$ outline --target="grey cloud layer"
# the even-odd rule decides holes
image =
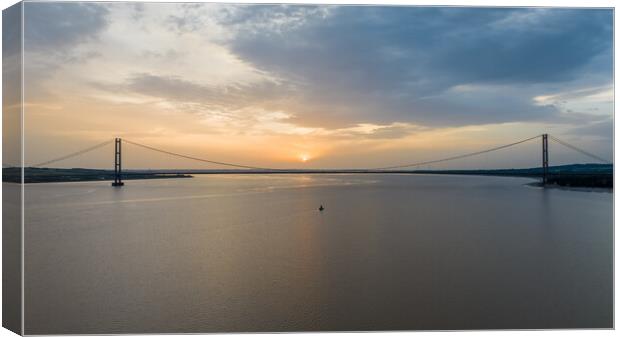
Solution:
[[[74,47],[82,43],[97,39],[100,32],[107,28],[109,11],[104,5],[89,3],[62,3],[26,2],[24,6],[24,41],[25,63],[25,80],[30,98],[42,98],[49,94],[47,89],[42,86],[42,80],[46,79],[64,66],[86,61],[100,56],[99,52],[95,51],[77,52]]]
[[[257,104],[275,108],[288,107],[295,115],[292,121],[300,125],[339,128],[365,123],[388,125],[395,122],[406,122],[429,126],[453,126],[521,121],[543,121],[553,123],[582,123],[589,118],[586,113],[567,118],[556,104],[536,105],[533,97],[589,87],[612,85],[612,11],[603,9],[523,9],[321,6],[301,6],[178,4],[183,10],[171,15],[161,24],[180,34],[201,34],[206,22],[216,22],[230,33],[220,41],[242,60],[283,80],[278,85],[261,83],[253,87],[214,88],[163,73],[158,69],[119,80],[117,88],[176,101],[187,101],[233,108],[249,104]],[[66,3],[28,3],[26,45],[49,51],[67,50],[82,42],[97,39],[98,33],[117,20],[105,5]],[[151,57],[162,55],[184,55],[175,46],[165,45],[144,52]],[[145,6],[126,5],[126,10],[143,15],[156,4]]]
[[[258,85],[207,86],[194,83],[177,77],[163,76],[142,73],[132,75],[125,84],[116,88],[117,90],[128,91],[150,96],[162,98],[170,101],[202,104],[205,108],[213,108],[225,110],[234,110],[254,105],[262,105],[276,101],[284,94],[289,91],[285,86],[270,82],[263,82]]]
[[[24,11],[25,23],[25,49],[45,49],[48,51],[61,51],[71,47],[75,44],[96,38],[98,33],[108,24],[107,17],[109,10],[103,5],[88,3],[42,3],[26,3]]]
[[[607,84],[611,82],[611,50],[612,19],[610,10],[566,10],[424,8],[408,7],[332,7],[328,17],[311,17],[301,26],[282,32],[249,29],[229,42],[233,51],[259,68],[303,81],[306,85],[303,91],[304,99],[310,102],[320,102],[318,108],[299,116],[300,121],[320,124],[329,117],[346,122],[378,122],[405,120],[426,124],[454,125],[552,119],[559,113],[554,106],[536,106],[529,86],[535,85],[540,89],[544,84],[554,88],[563,83],[577,80],[586,72],[606,75]],[[502,91],[472,91],[456,94],[448,91],[458,85],[502,85]],[[245,7],[240,16],[252,23],[253,7]],[[595,64],[590,64],[596,55],[608,55]],[[288,8],[271,7],[269,12],[288,11]],[[259,17],[266,15],[261,11]]]

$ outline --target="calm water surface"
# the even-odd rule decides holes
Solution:
[[[26,185],[25,266],[25,325],[27,334],[62,333],[206,332],[335,330],[606,328],[612,327],[613,194],[527,187],[528,179],[463,176],[381,175],[206,175],[188,179],[128,181],[124,188],[111,188],[108,182],[38,184]],[[321,203],[327,208],[323,213],[316,210]]]

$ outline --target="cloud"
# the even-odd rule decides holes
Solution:
[[[268,80],[249,83],[234,83],[217,85],[192,82],[176,76],[166,76],[147,73],[138,73],[130,75],[122,84],[91,82],[90,87],[101,93],[96,96],[110,101],[155,104],[170,112],[191,114],[200,117],[200,123],[208,124],[213,130],[219,130],[228,129],[228,134],[232,128],[237,133],[273,132],[285,134],[298,134],[308,132],[289,122],[290,115],[282,111],[286,103],[286,93],[294,90],[283,84]]]
[[[146,97],[164,107],[214,119],[213,124],[223,119],[233,127],[279,130],[289,127],[302,133],[308,130],[330,130],[340,135],[363,125],[375,125],[374,137],[406,137],[421,128],[437,128],[520,122],[574,125],[592,123],[611,112],[609,102],[591,103],[592,95],[579,95],[591,88],[610,88],[612,81],[612,11],[604,9],[561,9],[347,6],[197,4],[115,4],[33,3],[26,18],[33,23],[26,34],[33,47],[28,66],[35,80],[63,66],[68,68],[64,78],[91,84],[85,88],[104,91],[110,102],[139,102]],[[570,104],[562,103],[564,94],[571,94]],[[264,116],[287,116],[273,120]],[[82,67],[75,63],[90,63]]]
[[[83,42],[96,38],[98,34],[108,23],[107,19],[108,9],[103,5],[88,3],[46,3],[36,2],[34,3],[25,3],[24,15],[25,21],[25,29],[24,33],[25,47],[27,51],[36,50],[61,51]]]
[[[78,63],[82,63],[100,57],[101,53],[91,50],[81,50],[77,47],[82,44],[96,40],[98,36],[106,27],[108,23],[107,16],[109,12],[105,6],[97,4],[81,3],[55,3],[25,2],[24,7],[24,62],[25,80],[28,87],[28,93],[29,99],[45,97],[49,95],[49,88],[45,88],[42,82],[52,77],[60,68]]]
[[[2,53],[4,59],[20,56],[19,55],[22,49],[21,38],[21,30],[22,26],[21,17],[21,3],[16,5],[12,6],[3,11],[2,16],[3,21],[2,25],[3,29],[3,37],[2,41],[3,49]]]
[[[536,16],[535,20],[518,20],[516,24],[503,25],[494,20],[465,36],[460,35],[446,39],[446,46],[435,55],[432,64],[434,68],[457,75],[460,79],[471,82],[534,83],[562,82],[576,78],[593,57],[611,48],[612,21],[611,12],[607,10],[571,10],[561,9],[529,10],[513,10],[503,21],[515,16]]]
[[[402,138],[420,132],[429,130],[427,128],[416,125],[404,123],[391,123],[393,124],[385,125],[361,124],[354,127],[342,129],[336,129],[332,131],[327,131],[327,133],[337,137],[337,138],[364,139],[385,140]]]
[[[234,110],[255,105],[259,106],[263,103],[278,99],[281,95],[285,95],[288,90],[285,86],[275,82],[265,81],[251,84],[209,85],[195,83],[175,76],[163,76],[145,73],[131,75],[125,84],[117,89],[150,96],[175,102],[188,103],[198,103],[207,108],[213,108],[221,110]]]
[[[583,9],[577,10],[496,9],[472,8],[369,7],[333,6],[323,15],[309,16],[303,23],[284,30],[269,29],[270,24],[257,25],[256,20],[270,22],[281,13],[288,13],[288,8],[262,6],[254,12],[243,10],[238,19],[230,18],[222,23],[233,22],[233,28],[246,33],[237,35],[227,42],[233,52],[256,67],[300,83],[303,89],[299,99],[312,109],[301,109],[296,117],[300,123],[330,127],[367,122],[407,121],[429,125],[456,125],[548,119],[558,116],[558,109],[553,106],[540,106],[532,103],[531,85],[542,91],[582,79],[585,70],[602,74],[606,85],[611,82],[610,54],[594,68],[591,63],[599,55],[608,53],[611,48],[612,11],[606,10]],[[492,95],[485,91],[456,94],[450,90],[456,86],[473,84],[498,87]],[[238,28],[244,22],[250,22],[246,29]],[[263,14],[268,8],[270,16]]]
[[[605,118],[604,120],[591,123],[586,125],[573,128],[566,133],[570,135],[581,136],[592,136],[604,139],[609,141],[613,139],[613,118]]]
[[[18,4],[4,10],[2,14],[3,22],[2,54],[3,82],[3,107],[5,115],[15,112],[19,113],[19,108],[21,101],[21,71],[22,67],[21,52],[22,48],[21,37],[21,6]],[[5,134],[7,129],[10,129],[5,127]]]
[[[593,149],[608,141],[613,110],[612,45],[612,9],[563,9],[347,6],[144,3],[58,3],[30,2],[26,4],[26,77],[29,137],[35,139],[26,142],[34,157],[48,153],[50,140],[58,141],[58,152],[71,144],[113,134],[130,134],[165,144],[174,143],[189,150],[244,160],[256,155],[257,163],[298,157],[303,152],[315,157],[326,156],[325,166],[350,165],[358,156],[362,167],[369,163],[398,162],[404,153],[436,153],[439,145],[455,151],[499,144],[545,132],[591,141]],[[269,159],[261,159],[266,151]]]

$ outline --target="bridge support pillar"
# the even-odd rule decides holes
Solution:
[[[547,184],[548,182],[549,155],[548,146],[548,134],[543,134],[542,137],[542,181],[543,185]]]
[[[115,152],[114,159],[115,157],[114,172],[114,181],[111,186],[118,187],[125,185],[122,181],[121,176],[122,163],[121,150],[121,138],[115,138]]]

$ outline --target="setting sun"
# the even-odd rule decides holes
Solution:
[[[310,158],[308,155],[304,154],[300,155],[299,157],[302,162],[306,162],[311,159]]]

